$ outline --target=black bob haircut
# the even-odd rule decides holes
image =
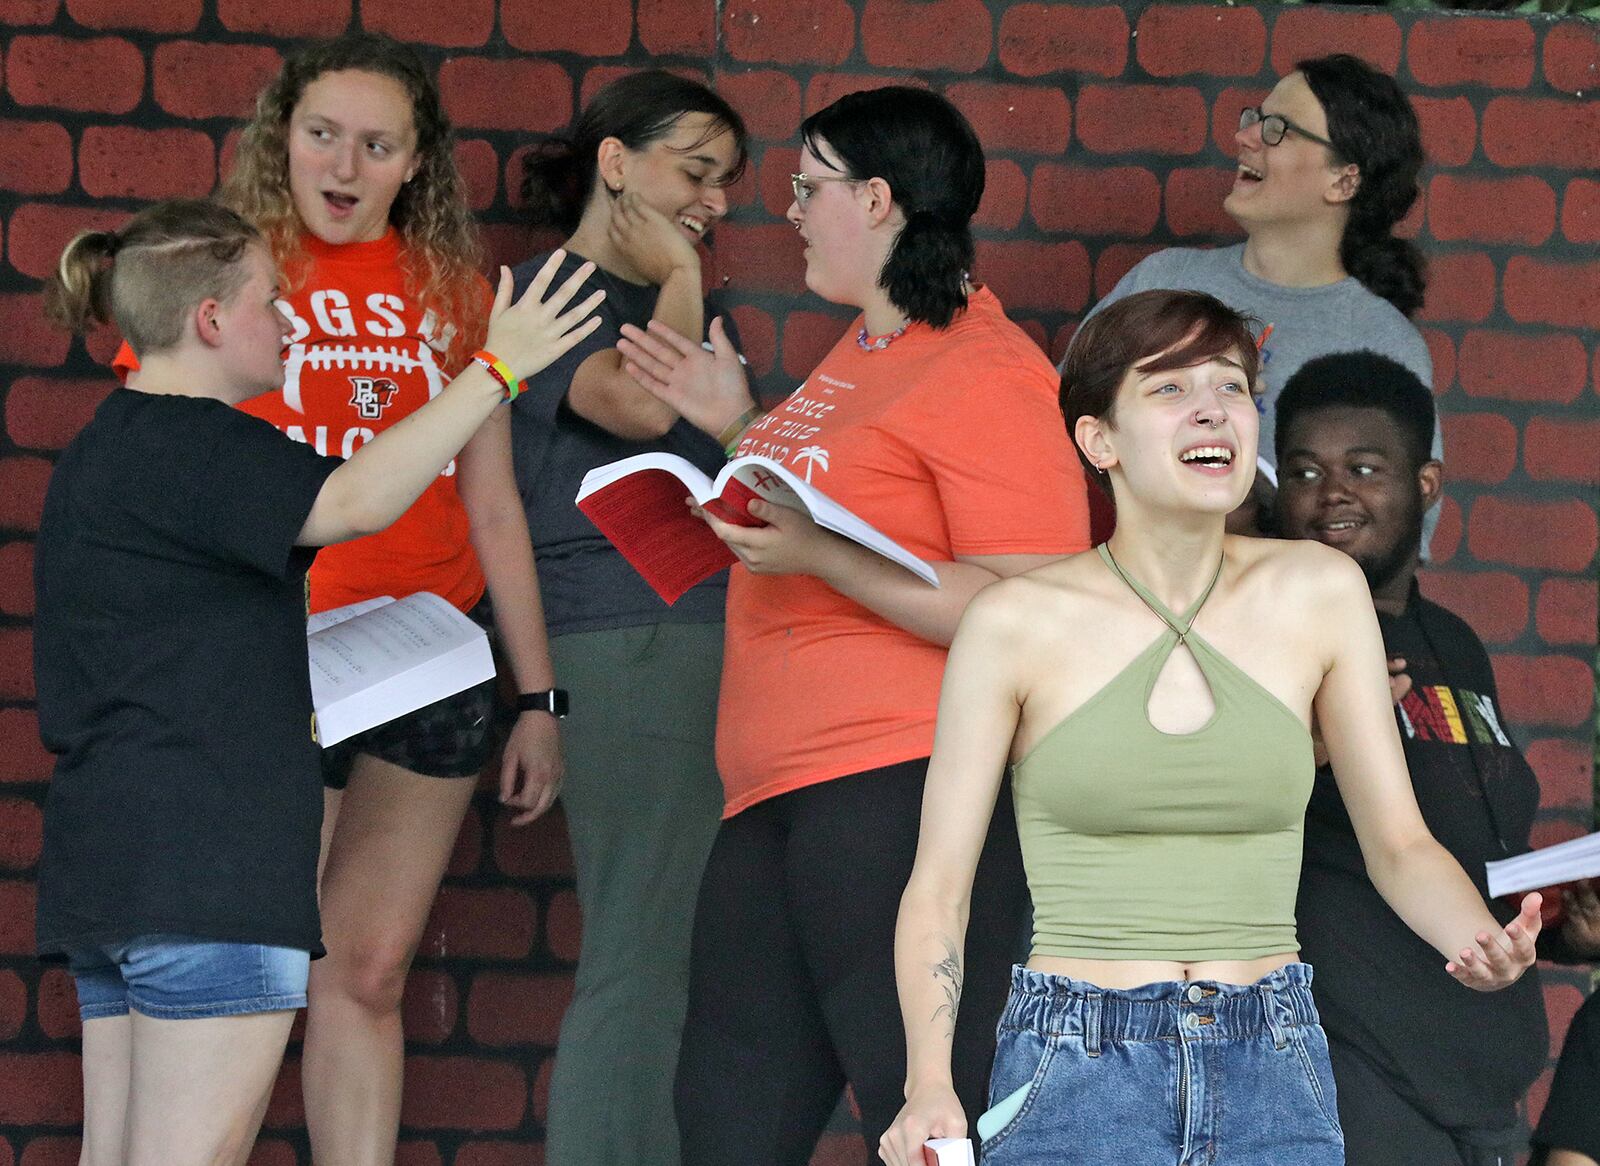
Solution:
[[[1367,349],[1326,355],[1307,361],[1289,379],[1275,403],[1274,456],[1281,462],[1288,434],[1300,418],[1322,410],[1339,407],[1379,409],[1389,416],[1403,435],[1413,470],[1431,460],[1436,413],[1432,394],[1414,372],[1392,359]]]

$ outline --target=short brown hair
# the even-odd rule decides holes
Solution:
[[[1132,294],[1106,308],[1084,323],[1073,339],[1062,368],[1059,402],[1069,437],[1086,469],[1109,491],[1109,476],[1092,463],[1077,444],[1075,431],[1078,420],[1086,416],[1113,422],[1117,393],[1128,371],[1151,373],[1191,367],[1236,351],[1253,394],[1259,370],[1259,353],[1248,318],[1206,293],[1183,290],[1152,290]]]

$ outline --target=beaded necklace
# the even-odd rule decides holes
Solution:
[[[904,334],[910,326],[910,320],[892,332],[870,339],[864,323],[856,335],[856,342],[863,351],[869,352],[880,351],[886,348],[895,340]]]

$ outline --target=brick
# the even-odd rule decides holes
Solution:
[[[276,1139],[258,1140],[252,1148],[246,1166],[298,1166],[298,1156],[292,1143]]]
[[[51,24],[55,19],[61,0],[0,0],[0,23],[9,27],[27,25],[34,26]]]
[[[1562,1040],[1573,1018],[1585,1000],[1585,994],[1570,984],[1547,984],[1544,991],[1545,1004],[1550,1031],[1550,1057],[1554,1059],[1559,1057],[1562,1047]]]
[[[1593,790],[1591,775],[1593,760],[1592,751],[1576,740],[1559,738],[1541,738],[1529,742],[1524,755],[1538,778],[1542,807],[1588,810],[1592,806]]]
[[[1418,117],[1425,156],[1432,164],[1442,166],[1464,166],[1471,158],[1477,142],[1477,112],[1470,99],[1463,97],[1442,97],[1413,94],[1409,98]]]
[[[1600,486],[1600,420],[1592,417],[1581,418],[1534,417],[1527,422],[1524,439],[1524,467],[1529,477],[1538,481],[1558,481]]]
[[[1528,255],[1514,255],[1507,260],[1503,285],[1503,298],[1507,314],[1520,323],[1537,323],[1582,330],[1600,330],[1600,261],[1580,262],[1545,261]]]
[[[24,456],[0,457],[0,528],[29,531],[36,531],[52,466],[50,462],[40,458]]]
[[[408,1056],[404,1065],[405,1085],[401,1117],[402,1126],[420,1129],[463,1129],[477,1131],[511,1130],[519,1125],[527,1108],[525,1075],[515,1065],[485,1058],[462,1056]]]
[[[0,1124],[72,1126],[80,1123],[82,1112],[82,1088],[79,1056],[64,1052],[0,1054]]]
[[[579,107],[586,106],[602,88],[621,77],[641,71],[638,66],[620,65],[599,65],[590,68],[585,72],[580,86]],[[683,65],[663,65],[664,71],[704,85],[710,85],[710,75],[704,68],[695,68]]]
[[[15,539],[0,545],[0,614],[16,617],[31,617],[34,612],[34,593],[32,575],[34,559],[34,547],[31,541]]]
[[[1047,350],[1047,354],[1053,365],[1058,365],[1064,357],[1067,349],[1081,322],[1076,321],[1070,321],[1056,330]]]
[[[1442,174],[1434,177],[1427,187],[1427,219],[1432,236],[1439,241],[1467,241],[1483,243],[1509,243],[1531,248],[1541,246],[1555,230],[1556,196],[1548,183],[1535,176],[1484,177],[1458,174]]]
[[[849,1132],[823,1133],[807,1166],[864,1166],[868,1161],[861,1138],[858,1134]]]
[[[492,824],[494,864],[501,874],[520,879],[560,876],[570,877],[573,871],[573,862],[563,811],[560,804],[525,827],[512,828],[504,818]]]
[[[1024,317],[1016,320],[1018,326],[1039,348],[1042,353],[1048,353],[1049,341],[1048,330],[1040,320],[1034,318]]]
[[[1267,37],[1266,25],[1260,11],[1253,7],[1230,8],[1206,5],[1154,5],[1140,16],[1135,37],[1137,62],[1149,74],[1158,78],[1202,74],[1209,77],[1254,76],[1260,72],[1264,59]]]
[[[716,7],[701,0],[638,0],[635,18],[641,44],[652,56],[683,55],[708,58],[715,54],[716,28]],[[735,108],[747,119],[750,115],[750,108],[735,104]],[[727,92],[719,85],[719,90],[727,97]]]
[[[1597,622],[1600,618],[1600,589],[1594,579],[1553,579],[1545,579],[1540,586],[1536,607],[1536,626],[1541,639],[1550,644],[1559,645],[1570,644],[1592,646],[1597,639]]]
[[[1102,154],[1144,152],[1184,156],[1202,151],[1206,144],[1209,119],[1206,103],[1197,88],[1149,85],[1087,85],[1080,92],[1077,104],[1077,132],[1079,141],[1092,152]]]
[[[1517,451],[1517,431],[1512,422],[1502,415],[1492,413],[1444,414],[1442,421],[1445,448],[1448,452],[1448,474],[1452,481],[1493,484],[1505,481],[1515,467]]]
[[[144,129],[132,126],[91,126],[84,130],[79,148],[79,181],[85,192],[97,198],[152,199],[207,196],[217,182],[215,151],[210,137],[198,131],[178,128]]]
[[[1439,328],[1422,328],[1420,331],[1428,348],[1433,372],[1433,385],[1429,386],[1436,395],[1444,393],[1455,383],[1457,366],[1456,349],[1452,336]]]
[[[573,81],[561,66],[541,60],[457,57],[444,62],[439,69],[439,84],[444,105],[458,127],[529,131],[547,134],[565,128],[573,117]],[[517,100],[507,100],[507,94],[517,94]]]
[[[346,30],[351,22],[352,0],[275,0],[271,5],[263,5],[257,0],[217,0],[218,17],[224,27],[233,32],[267,33],[280,37],[330,37]]]
[[[1071,109],[1067,96],[1057,87],[974,81],[951,84],[945,94],[966,116],[981,140],[987,155],[1012,151],[1054,155],[1064,154],[1070,141]]]
[[[1259,106],[1270,91],[1264,88],[1236,88],[1230,87],[1222,90],[1214,103],[1212,113],[1212,134],[1216,147],[1231,160],[1238,156],[1236,138],[1241,110],[1246,107]]]
[[[1539,502],[1484,494],[1473,503],[1468,524],[1468,549],[1480,562],[1574,573],[1587,569],[1594,557],[1597,545],[1597,521],[1593,508],[1578,500]]]
[[[1342,11],[1318,6],[1283,10],[1279,12],[1273,26],[1271,64],[1273,72],[1281,76],[1292,71],[1299,61],[1339,52],[1351,53],[1369,62],[1383,72],[1393,75],[1399,71],[1402,46],[1401,27],[1394,17],[1380,13]]]
[[[431,1141],[412,1140],[399,1143],[397,1148],[394,1166],[442,1166],[442,1160],[438,1147]],[[542,1152],[533,1161],[535,1166],[542,1166]],[[459,1166],[461,1160],[459,1156],[453,1161]],[[297,1157],[289,1166],[297,1166]]]
[[[474,211],[484,211],[493,205],[499,189],[499,158],[494,146],[483,138],[458,139],[454,151],[455,162],[465,184],[468,203]]]
[[[80,1163],[81,1143],[77,1137],[53,1136],[30,1138],[19,1160],[19,1166],[76,1166]]]
[[[1496,276],[1494,261],[1486,253],[1465,251],[1429,255],[1426,301],[1417,314],[1419,320],[1482,323],[1494,309]]]
[[[752,225],[723,223],[717,229],[717,257],[724,273],[729,276],[733,293],[742,295],[754,291],[772,291],[792,295],[804,294],[805,290],[802,248],[792,227],[786,223]]]
[[[1539,656],[1492,654],[1491,658],[1501,699],[1510,720],[1519,725],[1577,728],[1586,724],[1592,714],[1594,678],[1592,659],[1586,661],[1575,657],[1550,654]]]
[[[30,869],[37,862],[42,842],[42,811],[36,802],[19,798],[0,798],[0,869],[23,871]]]
[[[181,33],[195,30],[203,8],[200,0],[66,0],[67,14],[79,25],[97,30],[128,29],[159,33]]]
[[[1159,220],[1161,209],[1161,186],[1154,173],[1143,167],[1071,166],[1048,162],[1039,164],[1034,170],[1029,210],[1035,222],[1045,231],[1081,236],[1111,236],[1141,238],[1149,234]]]
[[[271,1129],[288,1129],[303,1125],[305,1120],[301,1076],[301,1063],[298,1058],[290,1057],[285,1059],[271,1089],[267,1107],[263,1120],[264,1127]]]
[[[42,782],[48,778],[54,765],[54,758],[44,748],[40,740],[36,713],[32,709],[0,708],[0,783]]]
[[[1475,329],[1467,331],[1460,345],[1460,383],[1469,396],[1569,404],[1582,394],[1588,374],[1588,352],[1579,337],[1568,333],[1517,333]]]
[[[973,72],[988,62],[993,41],[993,16],[983,0],[867,0],[861,16],[860,37],[864,58],[872,67]]]
[[[1081,242],[1042,243],[1022,241],[980,240],[977,245],[976,275],[993,289],[1003,304],[1014,313],[1034,309],[1075,313],[1081,311],[1087,302],[1090,280],[1090,264],[1087,250]]]
[[[1121,6],[1080,7],[1066,4],[1021,3],[1007,9],[1001,17],[998,46],[999,61],[1005,70],[1018,76],[1071,75],[1089,74],[1109,78],[1120,77],[1126,69],[1131,29]]]
[[[513,1142],[495,1142],[477,1141],[462,1144],[452,1159],[453,1166],[545,1166],[543,1145],[528,1146],[522,1139]]]
[[[26,986],[16,971],[0,970],[0,1041],[10,1041],[20,1033],[28,1015],[28,994]]]
[[[1412,76],[1424,86],[1436,88],[1477,84],[1500,89],[1526,88],[1534,74],[1534,27],[1529,21],[1478,17],[1457,16],[1447,19],[1420,19],[1411,25],[1406,57]]]
[[[47,279],[55,274],[62,250],[81,231],[114,229],[123,225],[129,218],[128,212],[90,206],[69,206],[41,203],[27,203],[17,208],[12,215],[8,254],[11,265],[21,273],[39,279]]]
[[[849,318],[839,313],[827,313],[795,310],[788,313],[782,322],[781,344],[782,350],[782,370],[796,384],[804,380],[845,332]]]
[[[31,631],[26,627],[0,628],[0,699],[31,701],[35,696],[34,687]]]
[[[77,1037],[82,1031],[76,989],[70,973],[62,966],[49,966],[40,973],[36,994],[35,1019],[45,1036],[52,1039],[69,1039]]]
[[[1595,158],[1600,156],[1600,102],[1512,96],[1493,97],[1483,109],[1481,134],[1484,153],[1494,165],[1506,168],[1551,167],[1578,170],[1592,170]]]
[[[569,52],[592,58],[622,55],[627,50],[632,34],[632,5],[629,0],[592,0],[576,5],[564,0],[501,0],[500,21],[504,36],[514,48],[527,52]],[[486,12],[486,33],[492,27],[494,0],[481,0]],[[410,7],[408,0],[393,0],[397,5]]]
[[[1427,196],[1427,187],[1422,187],[1418,196],[1413,202],[1405,215],[1393,228],[1393,232],[1397,237],[1414,240],[1420,235],[1426,218]]]
[[[31,881],[3,880],[0,884],[0,955],[12,956],[21,955],[33,956],[35,951],[34,922],[36,907],[35,887]],[[7,1080],[12,1074],[8,1071],[9,1061],[0,1053],[0,1124],[11,1122],[20,1124],[31,1119],[7,1116],[12,1100],[8,1095],[12,1092]]]
[[[1429,546],[1431,564],[1438,566],[1448,563],[1454,556],[1461,543],[1464,525],[1461,507],[1456,499],[1447,494],[1441,501],[1438,524]]]
[[[793,200],[792,180],[791,175],[800,169],[798,149],[782,146],[774,146],[764,150],[755,177],[759,203],[769,215],[776,219],[782,219]]]
[[[1231,191],[1236,172],[1232,169],[1208,168],[1175,168],[1168,173],[1165,190],[1165,217],[1169,230],[1178,237],[1201,236],[1231,239],[1240,236],[1241,232],[1237,224],[1222,208],[1223,199]]]
[[[138,105],[144,86],[144,61],[138,49],[128,41],[117,37],[73,38],[28,35],[12,37],[5,61],[7,86],[14,100],[21,105],[45,106],[75,111],[127,114]]]
[[[984,194],[972,221],[974,226],[1007,231],[1015,229],[1020,222],[1028,199],[1028,180],[1021,167],[1012,159],[990,159],[986,162],[986,178]]]
[[[1563,200],[1561,221],[1563,233],[1568,240],[1575,243],[1600,243],[1600,181],[1584,178],[1575,178],[1567,184]]]
[[[732,307],[729,313],[740,337],[741,353],[746,359],[753,376],[760,377],[770,374],[775,366],[777,339],[776,325],[771,315],[760,308],[746,305]]]
[[[159,44],[154,51],[152,66],[155,99],[162,109],[176,117],[188,119],[226,118],[243,119],[252,112],[258,92],[277,75],[281,66],[280,52],[269,46],[190,41],[176,41]]]
[[[419,947],[420,953],[436,957],[444,956],[509,959],[525,958],[532,950],[535,923],[533,906],[527,894],[512,888],[470,888],[446,886],[439,893]]]
[[[738,61],[839,66],[849,57],[855,41],[855,15],[845,0],[730,0],[723,9],[722,22],[723,42],[728,53]]]
[[[1109,294],[1119,280],[1140,261],[1149,255],[1163,249],[1161,244],[1147,243],[1113,243],[1100,250],[1094,265],[1093,292],[1095,298],[1099,299]]]
[[[447,877],[459,878],[477,873],[482,861],[483,841],[483,820],[476,805],[469,805],[462,822],[446,870]],[[489,791],[496,795],[498,791],[498,760],[494,760],[480,776],[479,789]]]
[[[447,971],[431,968],[414,968],[409,975],[405,986],[402,1007],[405,1034],[408,1041],[425,1044],[439,1044],[449,1039],[456,1029],[459,1007],[459,994],[453,977]]]
[[[718,77],[718,90],[742,116],[752,137],[770,141],[787,141],[795,134],[801,118],[800,84],[792,75],[775,70],[753,70],[742,73],[726,73]]]
[[[449,4],[418,4],[403,0],[360,0],[360,20],[366,30],[383,33],[405,42],[449,48],[472,48],[485,45],[494,29],[495,0],[456,0]],[[513,3],[508,3],[504,25],[508,39],[512,39],[510,29],[516,22]],[[567,7],[565,17],[572,20],[589,5]]]
[[[804,113],[808,116],[827,107],[840,98],[854,92],[880,88],[891,85],[902,85],[924,88],[930,87],[925,79],[909,74],[865,74],[850,72],[819,72],[807,83],[803,104]]]
[[[1464,619],[1487,644],[1509,644],[1516,640],[1527,626],[1530,606],[1529,587],[1518,575],[1503,571],[1467,572],[1427,568],[1419,576],[1422,592],[1430,599]]]
[[[28,293],[24,294],[0,294],[0,320],[6,321],[6,326],[0,329],[0,363],[44,367],[55,367],[65,359],[70,343],[69,335],[48,322],[43,314],[43,295]]]
[[[474,977],[467,1003],[467,1030],[476,1043],[484,1047],[497,1048],[515,1045],[555,1046],[562,1017],[572,997],[573,978],[567,973],[538,975],[484,972]]]
[[[1600,30],[1591,22],[1569,20],[1549,25],[1545,37],[1542,56],[1544,76],[1553,88],[1581,96],[1600,85]]]
[[[545,947],[552,956],[567,963],[576,963],[580,953],[582,924],[578,900],[573,892],[564,890],[556,893],[546,905],[544,917],[545,937]]]
[[[58,194],[65,190],[71,181],[73,172],[73,150],[71,137],[64,127],[53,122],[0,120],[0,137],[7,145],[0,153],[0,189],[27,195]]]

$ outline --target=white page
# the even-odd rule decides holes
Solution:
[[[343,622],[365,612],[395,602],[394,598],[389,596],[381,596],[312,614],[307,617],[306,631],[308,636]]]
[[[1590,834],[1508,859],[1486,862],[1490,898],[1521,893],[1580,879],[1600,877],[1600,834]]]

